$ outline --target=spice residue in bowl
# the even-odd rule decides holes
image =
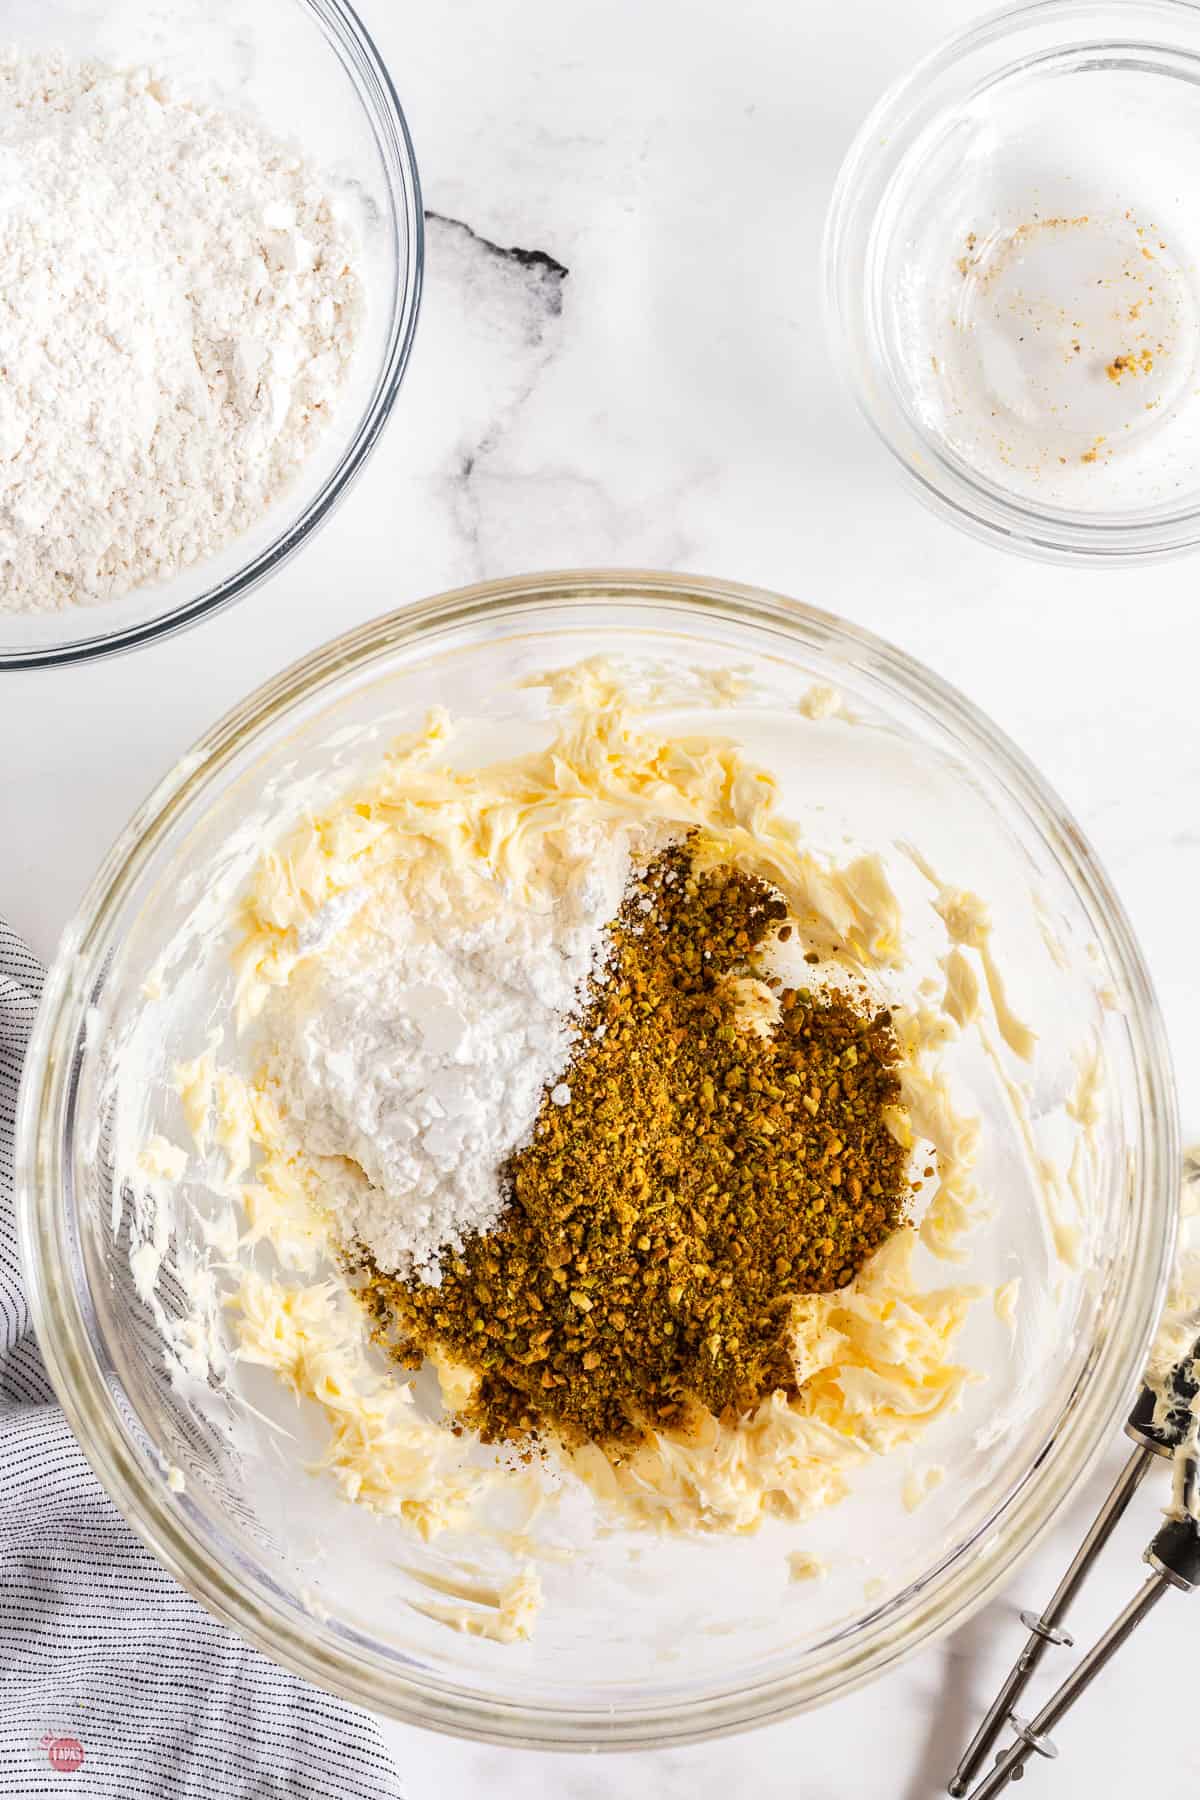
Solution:
[[[1017,211],[1012,202],[950,244],[950,256],[922,270],[907,330],[917,409],[926,428],[990,481],[1044,503],[1090,510],[1132,503],[1150,480],[1160,493],[1171,468],[1169,442],[1185,430],[1178,415],[1191,405],[1194,371],[1200,348],[1200,305],[1189,269],[1176,258],[1161,231],[1128,208],[1097,207],[1078,213]]]

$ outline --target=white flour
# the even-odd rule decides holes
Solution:
[[[552,909],[536,913],[507,901],[467,921],[453,908],[419,921],[401,905],[373,906],[371,918],[303,965],[287,990],[270,1074],[298,1139],[313,1156],[351,1159],[366,1179],[338,1163],[326,1166],[339,1234],[365,1245],[381,1269],[440,1280],[438,1252],[496,1224],[504,1205],[498,1169],[528,1136],[547,1088],[561,1104],[570,1096],[559,1081],[577,1034],[570,1020],[604,954],[604,927],[618,909],[630,864],[625,846],[577,846],[577,873]]]
[[[354,341],[362,301],[349,238],[318,182],[294,151],[272,141],[251,123],[179,100],[145,70],[122,71],[9,49],[0,60],[0,610],[48,611],[108,599],[209,555],[260,517],[292,477],[326,423]]]

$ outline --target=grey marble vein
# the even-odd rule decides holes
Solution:
[[[491,471],[491,463],[535,389],[542,372],[558,345],[564,310],[564,288],[570,271],[545,250],[495,244],[466,222],[430,210],[426,212],[430,303],[455,307],[465,328],[458,336],[459,354],[480,371],[478,385],[464,409],[445,473],[456,532],[477,573],[483,573],[486,559],[481,543],[481,502],[479,485]]]
[[[512,263],[521,268],[536,270],[553,282],[561,282],[570,272],[567,267],[545,251],[527,249],[515,246],[505,247],[497,244],[476,231],[465,221],[447,216],[427,208],[424,215],[427,223],[433,223],[460,231],[487,253]],[[551,290],[548,297],[549,310],[555,314],[561,313],[562,304],[561,288]]]

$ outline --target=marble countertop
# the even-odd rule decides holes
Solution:
[[[971,542],[924,512],[902,487],[838,388],[824,345],[818,304],[820,227],[837,164],[863,113],[885,84],[946,31],[982,9],[972,0],[851,0],[821,9],[756,0],[734,9],[711,0],[448,0],[424,10],[362,0],[410,116],[430,212],[426,296],[411,370],[384,442],[336,519],[274,583],[198,630],[121,660],[6,679],[0,706],[1,909],[46,957],[103,851],[156,778],[229,704],[320,641],[378,612],[468,580],[555,565],[662,565],[761,583],[845,614],[925,660],[991,714],[1041,767],[1092,836],[1135,923],[1157,983],[1177,1062],[1185,1136],[1200,1136],[1200,966],[1189,927],[1200,888],[1200,735],[1195,724],[1200,635],[1196,561],[1110,574],[1034,566]],[[595,1761],[502,1752],[387,1726],[412,1797],[639,1796],[880,1796],[919,1800],[937,1793],[1020,1639],[1016,1607],[1045,1600],[1122,1451],[1119,1445],[1011,1592],[956,1635],[840,1705],[746,1737],[688,1750]],[[1028,1777],[1059,1796],[1119,1794],[1151,1771],[1163,1800],[1195,1791],[1200,1748],[1175,1740],[1168,1761],[1146,1758],[1152,1720],[1186,1719],[1200,1603],[1171,1595],[1059,1733],[1061,1761]],[[1141,1581],[1138,1554],[1152,1532],[1162,1483],[1146,1485],[1078,1611],[1077,1636],[1092,1637]]]

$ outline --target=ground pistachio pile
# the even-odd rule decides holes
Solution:
[[[366,1270],[361,1291],[383,1343],[410,1365],[435,1349],[479,1373],[481,1381],[462,1422],[491,1439],[523,1440],[549,1430],[569,1442],[636,1443],[654,1426],[685,1426],[698,1405],[725,1419],[739,1416],[776,1388],[795,1391],[790,1328],[796,1298],[843,1287],[900,1222],[910,1193],[906,1157],[885,1119],[901,1102],[891,1016],[843,992],[789,988],[761,975],[760,955],[770,940],[791,935],[783,901],[769,885],[729,866],[704,867],[697,834],[658,856],[630,891],[611,929],[612,955],[586,1002],[565,1106],[546,1096],[529,1143],[511,1157],[504,1174],[512,1197],[499,1226],[444,1261],[440,1287]]]

